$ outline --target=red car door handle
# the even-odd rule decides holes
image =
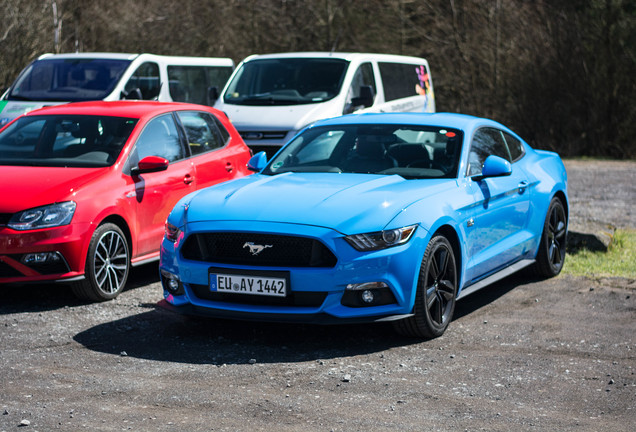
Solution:
[[[184,181],[185,184],[190,184],[192,183],[194,179],[193,178],[190,174],[186,174],[183,181]]]
[[[233,166],[231,162],[226,162],[225,168],[227,172],[232,172],[233,170]]]

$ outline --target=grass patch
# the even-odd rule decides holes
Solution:
[[[566,256],[565,264],[563,270],[565,274],[580,276],[609,277],[615,277],[636,278],[636,230],[628,230],[618,229],[615,233],[611,244],[607,252],[590,251],[586,249],[582,249]]]

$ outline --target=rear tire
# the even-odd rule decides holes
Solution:
[[[553,198],[548,209],[545,221],[535,264],[533,269],[536,274],[541,277],[552,277],[558,275],[563,267],[565,258],[566,250],[567,228],[568,222],[564,207],[560,199]]]
[[[107,223],[98,227],[92,236],[88,251],[85,268],[85,280],[75,283],[72,287],[74,294],[81,299],[92,301],[102,301],[114,299],[123,289],[126,283],[130,267],[130,258],[129,247],[124,234],[116,224]]]
[[[414,316],[393,322],[395,330],[405,336],[430,339],[442,336],[452,319],[456,301],[458,280],[457,275],[457,265],[453,249],[450,243],[445,237],[439,235],[432,238],[426,249],[422,262],[418,279],[416,296],[413,310]]]

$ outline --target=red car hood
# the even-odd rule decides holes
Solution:
[[[87,183],[106,172],[109,168],[76,168],[54,167],[8,166],[0,166],[0,213],[13,213],[31,208],[72,199],[74,192]]]

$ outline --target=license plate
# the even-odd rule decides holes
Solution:
[[[239,294],[258,295],[280,297],[285,297],[287,293],[287,278],[283,277],[253,275],[220,273],[210,273],[210,291],[217,292]]]

